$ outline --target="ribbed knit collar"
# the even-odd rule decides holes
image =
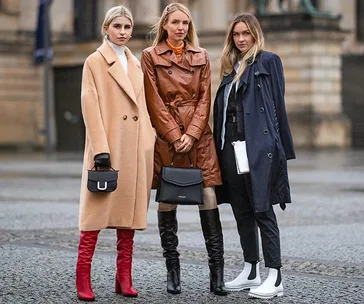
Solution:
[[[109,44],[113,49],[116,53],[116,54],[121,55],[125,55],[125,46],[121,46],[117,45],[109,40],[106,41],[109,43]]]
[[[184,45],[183,41],[181,45],[176,47],[177,46],[172,45],[170,41],[167,39],[166,41],[168,46],[172,49],[174,53],[178,56],[182,55],[182,53],[184,46]]]

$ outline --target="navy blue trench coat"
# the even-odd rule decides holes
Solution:
[[[286,203],[291,203],[290,190],[287,169],[287,159],[295,159],[295,151],[286,112],[284,99],[285,85],[282,63],[278,55],[263,50],[257,56],[253,63],[249,62],[239,82],[237,92],[237,127],[239,132],[245,131],[245,136],[251,179],[254,207],[256,212],[264,212],[268,210],[270,205],[280,204],[283,210]],[[235,70],[229,75],[224,77],[217,91],[213,110],[214,122],[214,135],[218,156],[221,149],[221,138],[224,104],[224,92],[225,86],[232,82],[235,75]],[[230,203],[229,194],[226,187],[223,185],[216,187],[218,203]]]

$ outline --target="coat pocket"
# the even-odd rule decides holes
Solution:
[[[271,101],[273,110],[274,120],[273,119],[274,129],[277,131],[275,132],[279,132],[279,126],[277,114],[276,105],[275,101],[272,99]]]

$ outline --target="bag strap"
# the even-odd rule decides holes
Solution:
[[[171,164],[172,168],[174,165],[174,161],[175,155],[179,152],[174,151],[174,152],[170,166]],[[189,159],[190,163],[190,167],[192,168],[194,167],[190,156],[189,152],[187,152],[187,155]]]

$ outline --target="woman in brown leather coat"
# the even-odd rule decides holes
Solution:
[[[172,3],[165,8],[159,21],[155,27],[156,36],[152,47],[143,50],[141,63],[144,74],[147,105],[152,122],[158,136],[155,148],[154,177],[153,183],[154,189],[158,184],[158,177],[162,166],[170,165],[175,152],[174,162],[176,166],[185,167],[190,165],[189,155],[193,164],[202,170],[204,179],[204,204],[199,207],[200,218],[209,258],[210,276],[210,290],[219,295],[227,295],[223,280],[223,238],[215,194],[214,187],[221,184],[221,175],[219,167],[212,133],[208,123],[211,100],[211,77],[210,64],[207,52],[198,46],[198,41],[190,13],[186,7],[178,3]],[[167,292],[177,294],[181,292],[179,254],[177,250],[178,241],[177,232],[176,205],[163,203],[159,203],[158,212],[158,223],[163,255],[166,259],[167,275]]]

